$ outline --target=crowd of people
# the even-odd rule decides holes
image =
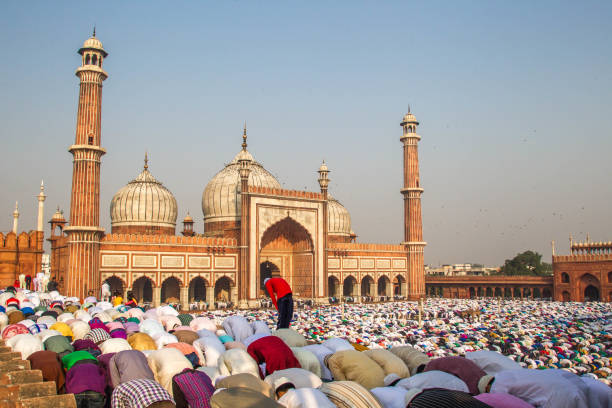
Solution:
[[[227,310],[185,313],[166,305],[153,308],[140,307],[129,298],[116,303],[90,297],[82,301],[60,295],[57,291],[39,292],[10,287],[0,293],[0,329],[6,344],[30,361],[32,369],[41,369],[45,380],[54,381],[59,393],[74,393],[79,408],[114,407],[122,408],[211,407],[342,407],[402,408],[409,407],[560,407],[612,407],[612,306],[608,303],[568,303],[490,299],[468,300],[430,299],[421,304],[413,302],[339,304],[297,308],[288,319],[286,300],[280,318],[275,309]],[[278,288],[275,306],[285,292]]]

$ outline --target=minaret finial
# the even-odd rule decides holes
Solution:
[[[148,170],[148,153],[146,150],[145,152],[144,165],[144,169],[147,170]]]
[[[93,37],[96,37],[96,27],[94,23],[93,32]]]
[[[243,134],[243,138],[242,149],[245,150],[246,150],[247,146],[247,137],[246,120],[244,123]]]
[[[410,113],[411,112],[410,105],[409,103],[408,105],[408,113]]]

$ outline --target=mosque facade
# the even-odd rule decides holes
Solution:
[[[106,153],[101,140],[101,107],[102,83],[109,76],[102,66],[107,54],[94,32],[79,51],[81,64],[76,71],[80,84],[75,142],[69,149],[73,156],[72,188],[69,220],[58,210],[51,219],[51,274],[57,277],[62,290],[68,295],[82,298],[99,292],[102,281],[108,281],[113,291],[126,292],[130,289],[138,299],[156,304],[177,300],[183,305],[197,301],[216,302],[231,302],[239,307],[257,306],[259,299],[264,296],[263,279],[272,276],[281,276],[289,282],[296,297],[326,303],[331,296],[418,299],[425,296],[421,203],[422,188],[419,179],[417,119],[409,111],[401,121],[403,157],[404,241],[396,244],[357,244],[348,210],[328,192],[330,170],[324,162],[318,170],[319,191],[300,191],[283,189],[277,179],[248,152],[246,126],[242,136],[242,145],[236,156],[209,181],[202,194],[203,232],[195,231],[192,215],[186,214],[182,222],[182,232],[177,233],[178,205],[171,191],[153,176],[146,156],[142,172],[117,192],[110,203],[111,231],[107,232],[100,226],[100,169],[102,156]]]

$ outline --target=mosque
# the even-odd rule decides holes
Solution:
[[[102,65],[108,55],[95,33],[80,47],[81,64],[76,71],[80,84],[75,142],[69,149],[73,156],[73,167],[70,216],[67,221],[59,209],[51,218],[51,275],[57,276],[62,292],[82,299],[91,294],[98,294],[103,281],[109,282],[113,291],[126,292],[130,289],[139,300],[156,304],[175,298],[183,305],[197,301],[227,301],[241,307],[253,307],[264,294],[263,281],[266,277],[281,276],[289,282],[296,297],[326,303],[330,297],[347,296],[357,297],[419,299],[425,296],[424,267],[421,210],[421,188],[419,180],[417,119],[409,111],[403,118],[401,140],[403,152],[404,242],[396,244],[357,244],[348,210],[328,192],[329,170],[324,161],[318,170],[319,191],[300,191],[283,189],[277,179],[248,152],[246,125],[242,137],[242,144],[234,158],[209,181],[202,194],[203,232],[195,232],[192,215],[184,215],[181,233],[177,234],[177,202],[170,190],[155,178],[146,157],[142,171],[117,192],[110,203],[111,231],[107,232],[100,225],[100,174],[101,158],[106,152],[101,143],[101,107],[102,83],[108,76]]]

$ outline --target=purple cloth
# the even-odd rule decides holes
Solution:
[[[87,351],[96,350],[100,353],[102,352],[101,351],[97,345],[92,340],[88,339],[81,339],[73,342],[72,344],[75,351],[85,350]]]
[[[110,334],[111,338],[118,338],[127,339],[127,335],[126,331],[122,328],[118,328],[111,331]]]
[[[484,393],[478,395],[474,397],[482,402],[487,404],[494,408],[533,408],[532,405],[519,398],[509,394],[501,393]]]
[[[178,406],[188,406],[191,408],[211,408],[210,400],[215,390],[211,380],[205,372],[189,369],[184,369],[181,373],[177,374],[173,377],[173,394]]]
[[[102,368],[94,363],[81,363],[73,366],[66,374],[66,393],[71,394],[78,394],[87,391],[95,391],[104,395],[106,383],[106,377]]]
[[[109,330],[108,328],[99,318],[95,317],[96,318],[91,319],[88,324],[89,324],[91,330],[98,328],[105,330],[108,334]]]
[[[100,365],[104,370],[105,371],[105,375],[107,387],[111,389],[113,388],[110,373],[110,361],[114,356],[117,353],[107,353],[101,355],[97,358]]]
[[[472,361],[466,358],[457,356],[450,356],[432,359],[425,367],[425,372],[435,370],[442,371],[454,375],[464,381],[468,387],[470,393],[473,395],[479,394],[478,383],[481,377],[487,374]]]

